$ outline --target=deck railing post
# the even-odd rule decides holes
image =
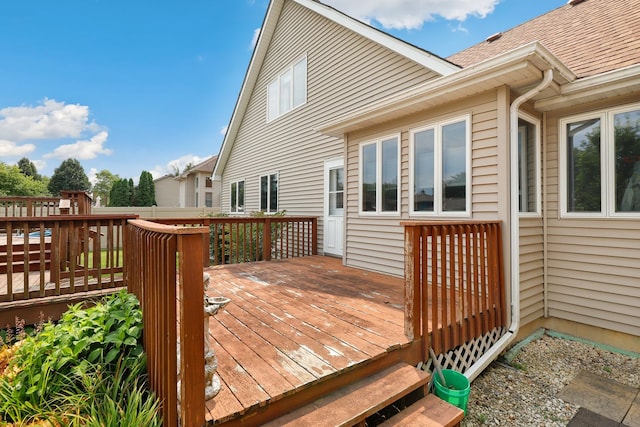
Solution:
[[[264,220],[263,233],[263,261],[271,261],[271,221],[269,217]]]
[[[185,426],[202,426],[205,421],[205,410],[204,342],[203,273],[199,262],[195,262],[201,258],[203,238],[198,235],[180,235],[178,240],[180,291],[180,343],[181,401],[181,417]]]
[[[415,261],[418,260],[419,246],[419,227],[405,226],[405,305],[405,334],[408,339],[413,340],[417,338],[418,331],[420,330],[420,274]]]

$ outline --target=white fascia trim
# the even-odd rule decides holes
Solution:
[[[451,74],[460,70],[461,68],[445,60],[420,49],[405,42],[401,41],[358,21],[357,19],[349,17],[321,3],[311,0],[293,0],[301,5],[351,30],[412,60],[444,76]]]
[[[544,111],[549,111],[567,104],[578,102],[585,97],[590,99],[610,97],[612,91],[629,89],[631,86],[637,86],[640,91],[640,64],[638,64],[612,71],[570,82],[564,85],[560,86],[560,95],[550,98],[537,101],[534,106],[537,110]]]

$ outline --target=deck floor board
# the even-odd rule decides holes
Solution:
[[[222,382],[222,391],[207,404],[207,419],[222,422],[238,418],[255,408],[263,406],[336,375],[357,365],[384,356],[394,349],[408,344],[404,331],[404,314],[402,309],[404,286],[403,279],[344,267],[339,259],[315,256],[287,260],[212,267],[206,270],[212,276],[208,295],[229,297],[232,301],[211,320],[210,337],[218,358],[218,373]]]

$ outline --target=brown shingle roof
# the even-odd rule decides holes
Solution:
[[[572,6],[568,4],[533,19],[503,33],[501,37],[492,42],[483,42],[453,55],[446,59],[463,67],[467,67],[530,42],[539,41],[556,56],[580,78],[590,76],[640,63],[640,0],[587,0]]]

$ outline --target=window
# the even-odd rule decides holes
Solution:
[[[205,195],[205,206],[211,208],[213,203],[212,193],[210,192],[206,192]]]
[[[306,103],[307,93],[307,59],[306,56],[285,70],[277,76],[274,80],[270,82],[267,88],[267,121],[271,121],[288,112]]]
[[[197,191],[195,194],[195,207],[199,207],[199,195]]]
[[[329,215],[342,215],[344,207],[344,167],[337,167],[329,169]]]
[[[278,211],[278,174],[272,174],[268,175],[260,176],[260,210],[269,213],[274,213]]]
[[[640,211],[640,104],[634,106],[604,111],[572,118],[561,120],[560,127],[562,146],[560,151],[561,173],[562,214],[568,216],[598,217],[617,216],[637,216]]]
[[[211,177],[206,177],[205,186],[205,187],[210,188],[212,188],[212,181]]]
[[[244,213],[244,181],[237,181],[231,183],[230,190],[230,197],[231,201],[230,206],[230,211],[233,213]]]
[[[518,152],[519,174],[518,186],[519,196],[519,211],[522,213],[529,213],[540,214],[540,205],[539,201],[540,187],[539,172],[540,168],[539,157],[539,141],[538,134],[539,124],[535,119],[526,117],[518,119]]]
[[[398,203],[399,197],[399,138],[395,136],[360,145],[361,168],[360,183],[360,213],[390,213],[397,214],[399,210]]]
[[[468,118],[464,118],[446,122],[436,123],[430,126],[412,131],[411,136],[410,184],[412,190],[410,194],[410,210],[412,214],[438,215],[444,213],[454,215],[468,215],[470,210],[470,138]]]

